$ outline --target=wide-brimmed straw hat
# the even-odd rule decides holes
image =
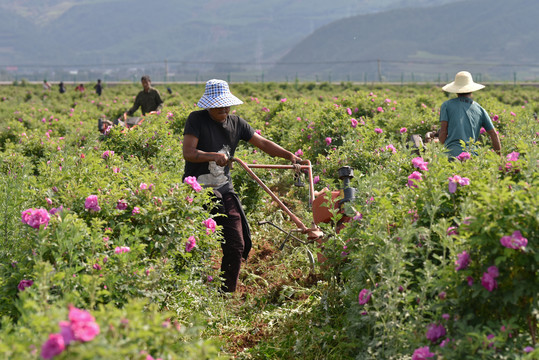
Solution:
[[[446,85],[442,89],[445,91],[452,93],[468,93],[479,90],[485,87],[484,85],[480,84],[474,82],[470,73],[466,71],[461,71],[456,74],[454,81]]]
[[[197,106],[206,109],[213,108],[226,107],[230,106],[243,104],[243,101],[242,101],[231,93],[228,85],[226,81],[215,79],[207,81],[204,94],[200,99],[197,104]]]

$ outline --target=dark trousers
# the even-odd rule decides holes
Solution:
[[[232,194],[224,194],[222,200],[224,211],[227,216],[217,216],[215,219],[218,225],[222,226],[223,230],[224,241],[221,246],[223,253],[221,268],[221,272],[224,279],[222,290],[226,292],[234,292],[236,289],[242,260],[242,256],[245,246],[239,205]]]

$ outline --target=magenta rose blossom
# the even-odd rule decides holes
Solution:
[[[511,152],[511,153],[507,155],[507,160],[510,161],[517,161],[519,157],[520,153],[516,152]]]
[[[19,291],[23,291],[27,288],[33,285],[33,280],[26,280],[24,279],[20,281],[17,287]]]
[[[187,252],[191,252],[194,248],[196,245],[196,239],[194,236],[190,236],[187,241],[185,247],[185,251]]]
[[[71,323],[67,321],[61,321],[59,322],[60,330],[60,334],[62,335],[64,342],[66,346],[68,345],[75,340],[75,337],[73,332],[71,328]]]
[[[98,200],[97,195],[91,195],[87,197],[85,201],[85,208],[88,210],[97,212],[101,210],[101,209],[98,204]]]
[[[420,172],[416,171],[414,171],[408,178],[408,184],[406,184],[410,187],[419,187],[414,183],[416,183],[422,180],[422,175]]]
[[[428,171],[428,167],[427,169],[428,162],[425,162],[422,157],[417,157],[411,160],[414,167],[420,170],[424,171]]]
[[[65,347],[64,339],[61,334],[50,334],[48,340],[42,345],[41,352],[41,357],[44,359],[51,359],[55,356],[60,354],[64,351]]]
[[[456,157],[459,161],[464,161],[470,159],[471,157],[470,153],[466,152],[463,152]]]
[[[366,304],[370,299],[372,294],[372,293],[370,290],[366,289],[362,289],[359,294],[358,299],[359,304],[362,305]]]
[[[331,144],[332,140],[332,138],[330,137],[326,137],[325,141],[327,146],[329,146]]]
[[[214,233],[216,229],[216,225],[217,225],[214,219],[210,218],[207,219],[203,221],[204,226],[205,224],[206,229],[206,233],[209,234]]]
[[[521,231],[517,230],[510,236],[504,236],[500,239],[500,243],[505,247],[513,249],[517,249],[526,247],[528,243],[528,240],[522,236]]]
[[[383,133],[383,130],[380,128],[375,128],[374,131],[379,134]]]
[[[354,128],[356,128],[358,124],[358,123],[357,119],[353,118],[350,119],[351,123],[351,126]]]
[[[434,342],[435,342],[442,337],[446,335],[446,330],[444,326],[435,324],[430,324],[427,330],[426,336],[429,341]]]
[[[482,286],[490,292],[497,288],[498,285],[495,279],[499,276],[499,272],[497,267],[496,266],[492,266],[487,269],[487,272],[483,274],[481,281]]]
[[[99,325],[95,322],[95,318],[88,312],[84,310],[79,309],[75,307],[71,306],[68,317],[70,321],[74,339],[78,341],[86,342],[90,341],[96,337],[100,332]]]
[[[462,186],[466,186],[470,184],[470,179],[465,177],[462,177],[458,175],[454,175],[454,176],[448,178],[449,182],[448,187],[448,191],[451,193],[455,193],[458,185]]]
[[[462,270],[466,269],[469,265],[470,261],[470,255],[465,251],[463,251],[463,252],[457,255],[457,259],[455,262],[456,267],[456,271]]]
[[[458,235],[458,228],[456,227],[451,226],[450,228],[449,226],[446,232],[448,236],[454,235]]]
[[[102,157],[103,159],[107,159],[113,156],[114,155],[114,151],[110,151],[108,150],[104,152],[103,151]]]
[[[114,251],[117,254],[126,253],[130,252],[130,248],[126,246],[121,246],[123,247],[116,247]]]
[[[202,189],[201,185],[198,183],[196,177],[192,176],[189,176],[184,179],[184,183],[185,183],[189,184],[192,188],[194,190],[197,192],[201,191]]]
[[[44,228],[47,228],[48,224],[50,220],[50,216],[47,210],[42,208],[36,209],[35,208],[24,210],[21,214],[21,221],[26,224],[32,227],[32,228],[39,229],[41,225],[45,225]]]
[[[426,347],[419,348],[415,350],[412,356],[412,360],[425,360],[433,357],[437,355],[436,354],[430,352],[430,348],[428,346],[424,346]]]
[[[126,210],[128,206],[128,205],[127,201],[123,199],[119,199],[116,206],[116,209],[121,210]]]

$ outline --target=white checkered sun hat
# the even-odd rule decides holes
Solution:
[[[243,101],[242,101],[231,93],[228,86],[227,82],[222,80],[213,79],[206,82],[204,95],[200,99],[197,104],[197,106],[206,109],[213,108],[226,107],[230,106],[243,104]]]

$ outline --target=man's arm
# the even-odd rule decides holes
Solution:
[[[487,132],[490,137],[492,144],[493,147],[497,154],[500,154],[501,149],[501,145],[498,134],[497,133],[495,129],[490,129],[492,130],[488,130]]]
[[[124,118],[125,120],[127,116],[131,116],[137,111],[141,104],[139,95],[137,95],[135,99],[135,101],[132,107],[124,113]]]
[[[249,141],[249,142],[271,156],[277,156],[290,161],[295,164],[296,163],[301,163],[302,159],[298,157],[289,151],[286,150],[277,144],[263,137],[256,133],[255,133]]]
[[[439,142],[442,144],[444,144],[447,138],[448,134],[448,121],[441,121],[441,128],[439,132]]]
[[[184,136],[182,148],[184,160],[194,163],[200,163],[212,161],[215,161],[217,165],[222,166],[226,166],[228,162],[228,158],[225,154],[221,153],[213,152],[205,152],[196,148],[198,144],[198,138],[193,135],[185,134]]]

